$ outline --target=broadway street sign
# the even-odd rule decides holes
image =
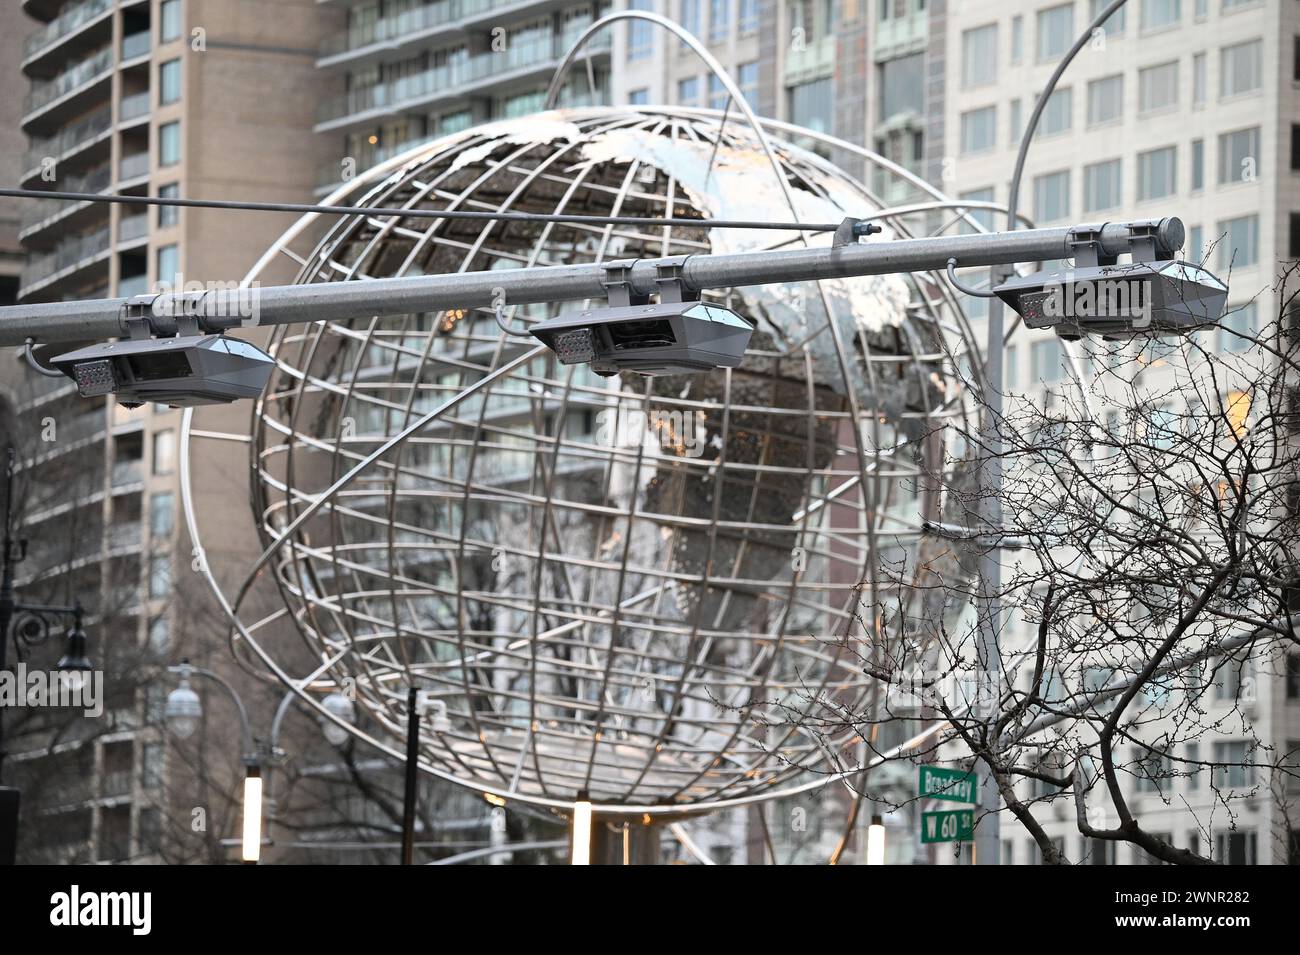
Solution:
[[[919,768],[918,796],[967,803],[977,803],[977,780],[974,773],[922,764]]]

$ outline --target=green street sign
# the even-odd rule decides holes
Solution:
[[[974,810],[970,809],[921,813],[921,843],[969,841],[973,838],[974,820]]]
[[[919,768],[918,795],[941,800],[969,803],[977,803],[977,779],[974,773],[922,764]]]

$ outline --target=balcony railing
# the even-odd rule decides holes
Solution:
[[[43,49],[78,29],[84,24],[111,10],[113,6],[112,0],[87,0],[69,8],[53,20],[38,29],[28,36],[25,42],[25,58],[30,58]]]
[[[21,228],[25,230],[56,216],[87,207],[89,202],[70,202],[62,200],[43,199],[32,202],[24,213]],[[103,163],[79,176],[70,176],[55,183],[61,191],[97,193],[106,189],[111,181],[111,166],[107,163]]]
[[[148,173],[149,169],[149,152],[142,152],[122,157],[119,167],[119,180],[125,180],[132,179]]]
[[[32,258],[22,274],[22,284],[24,288],[49,277],[72,266],[106,252],[110,243],[110,230],[106,227],[94,232],[66,239],[53,252],[46,255]]]
[[[369,23],[356,25],[327,37],[321,48],[321,56],[325,57],[362,48],[375,43],[386,42],[408,36],[419,31],[450,23],[500,7],[518,4],[518,0],[439,0],[389,17],[379,18]]]
[[[109,129],[112,124],[111,107],[106,107],[48,137],[34,138],[25,158],[24,168],[28,170],[37,168],[48,158],[56,158],[81,143],[94,138]]]
[[[121,121],[127,121],[148,114],[150,110],[150,94],[148,90],[123,97],[120,102],[119,109],[119,116]]]
[[[439,94],[455,95],[460,87],[483,80],[504,72],[548,63],[564,55],[585,25],[559,33],[508,45],[505,51],[479,54],[392,81],[350,91],[323,104],[318,120],[324,122],[379,108],[399,108]],[[607,33],[593,38],[588,47],[592,52],[608,49],[610,41]]]
[[[146,30],[124,37],[122,45],[122,60],[129,60],[146,54],[150,51],[151,37],[150,32]]]
[[[147,274],[140,274],[119,279],[117,295],[121,297],[131,297],[147,293],[150,289]]]
[[[147,236],[149,229],[149,217],[147,213],[143,213],[124,217],[119,221],[119,242],[132,241]]]
[[[113,465],[112,476],[112,486],[116,488],[131,484],[139,483],[142,479],[142,468],[140,460],[126,460],[117,462]]]
[[[29,114],[84,85],[107,74],[113,66],[112,47],[104,47],[94,54],[67,69],[51,80],[33,85],[25,100],[25,113]]]
[[[110,527],[106,537],[106,546],[109,551],[125,550],[139,547],[142,539],[141,527],[140,523],[124,523]]]

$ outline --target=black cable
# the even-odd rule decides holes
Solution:
[[[131,205],[186,207],[226,210],[389,216],[412,218],[605,225],[631,225],[655,227],[722,228],[814,232],[835,232],[841,223],[802,223],[709,219],[608,216],[453,210],[407,209],[360,206],[337,206],[291,203],[193,199],[16,189],[0,189],[0,197],[8,198],[98,202]],[[868,231],[879,231],[877,227],[868,225]]]

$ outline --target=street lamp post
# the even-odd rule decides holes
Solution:
[[[3,509],[3,538],[0,559],[0,672],[7,668],[7,648],[11,629],[16,644],[31,646],[45,643],[51,635],[52,618],[71,617],[73,622],[66,634],[67,646],[56,666],[58,671],[66,675],[72,688],[79,691],[84,673],[92,668],[86,652],[87,637],[83,628],[84,611],[80,603],[69,606],[23,603],[16,598],[14,582],[15,566],[26,557],[27,543],[25,538],[15,539],[13,535],[12,506],[16,457],[14,448],[7,447]],[[16,859],[16,853],[20,794],[17,788],[0,786],[0,864],[13,865]],[[0,706],[0,774],[6,753],[3,729],[3,708]],[[12,625],[17,615],[20,619],[17,627]]]
[[[979,693],[991,705],[996,704],[1001,688],[1001,657],[1000,642],[1001,610],[1000,591],[1002,582],[999,541],[1002,515],[1003,472],[1001,458],[1003,451],[1002,429],[1005,339],[1003,301],[992,295],[989,302],[987,326],[985,414],[981,426],[981,442],[986,452],[978,516],[982,525],[990,531],[989,545],[980,552],[979,569],[983,612],[977,614],[978,637],[977,644],[978,661],[984,677]],[[1097,15],[1058,64],[1038,98],[1022,136],[1007,199],[1008,231],[1016,231],[1019,191],[1027,154],[1041,114],[1066,68],[1108,18],[1127,1],[1115,0]],[[981,772],[979,808],[982,814],[975,833],[975,864],[999,864],[1001,797],[987,764]],[[990,287],[995,289],[1014,274],[1014,263],[995,264],[990,271]]]
[[[262,832],[262,756],[252,732],[247,710],[240,696],[231,684],[213,671],[194,666],[184,659],[178,666],[169,667],[169,671],[180,675],[180,684],[168,696],[163,716],[175,735],[185,740],[197,730],[202,713],[201,701],[190,684],[191,676],[200,676],[210,680],[222,688],[234,703],[240,719],[243,760],[245,767],[241,856],[244,863],[255,864],[260,858]]]

